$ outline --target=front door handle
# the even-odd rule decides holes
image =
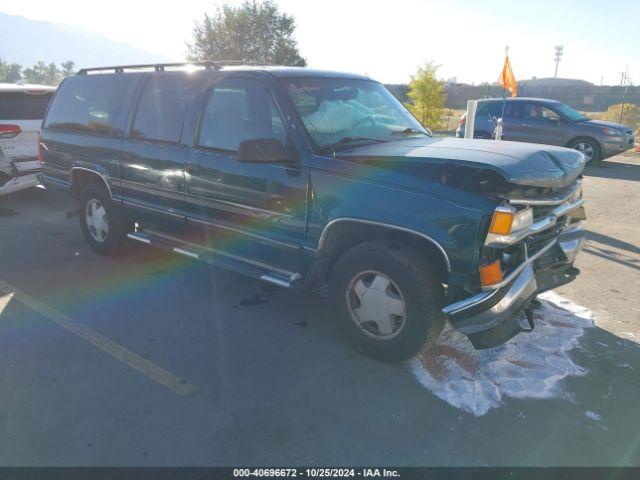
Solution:
[[[196,174],[198,173],[200,169],[199,165],[195,164],[187,164],[185,170],[187,174],[192,175]]]
[[[522,124],[522,126],[527,127],[531,127],[534,125],[530,124]]]

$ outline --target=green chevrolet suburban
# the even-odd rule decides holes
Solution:
[[[492,348],[533,327],[531,312],[537,294],[573,280],[579,272],[573,265],[584,239],[579,223],[584,217],[580,176],[586,160],[580,152],[564,148],[503,141],[434,138],[382,84],[362,76],[308,69],[211,62],[196,64],[135,65],[83,70],[62,82],[43,121],[39,155],[45,187],[65,189],[78,200],[80,226],[89,246],[98,253],[114,256],[129,240],[155,246],[220,266],[286,289],[303,291],[327,285],[337,324],[353,343],[377,359],[401,362],[434,344],[447,320],[478,348]]]

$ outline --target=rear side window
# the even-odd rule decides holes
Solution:
[[[46,119],[45,128],[59,130],[104,135],[112,135],[113,131],[114,120],[120,104],[126,90],[134,79],[123,75],[88,75],[71,77],[64,81],[55,96]]]
[[[146,84],[139,102],[131,134],[132,138],[172,143],[179,143],[191,93],[191,88],[184,75],[176,74],[153,74]]]
[[[0,93],[0,120],[42,120],[44,114],[52,96],[52,92],[40,93],[16,92],[7,92],[5,93]]]

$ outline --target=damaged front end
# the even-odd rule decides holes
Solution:
[[[568,185],[556,188],[546,187],[511,186],[499,195],[500,203],[491,221],[481,253],[480,271],[481,285],[479,292],[448,305],[443,310],[456,330],[466,335],[477,349],[492,348],[505,342],[520,332],[533,330],[531,310],[534,299],[538,294],[565,284],[575,279],[580,271],[572,265],[584,242],[584,234],[579,224],[586,218],[583,204],[581,179],[577,178]],[[489,273],[483,276],[483,268]]]
[[[36,158],[29,157],[19,158],[6,157],[0,152],[0,196],[2,196],[22,190],[36,186],[40,183],[38,176],[41,172],[41,168]]]

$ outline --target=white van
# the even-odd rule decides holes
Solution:
[[[56,88],[51,86],[35,85],[25,85],[0,83],[0,196],[35,186],[39,183],[37,176],[40,168],[37,159],[39,136],[43,116]]]

